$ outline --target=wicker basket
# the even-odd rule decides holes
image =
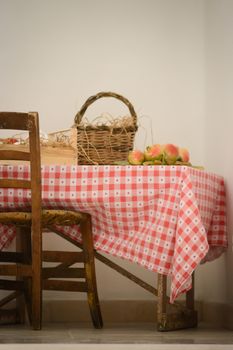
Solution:
[[[74,122],[75,122],[74,126],[77,138],[77,164],[103,164],[108,165],[127,160],[128,153],[133,149],[134,138],[137,130],[137,116],[131,103],[124,97],[118,94],[111,92],[101,92],[93,96],[92,96],[85,102],[80,111],[76,114]],[[122,127],[116,127],[103,124],[101,125],[93,125],[91,124],[85,125],[81,122],[85,112],[90,105],[102,97],[113,97],[123,102],[128,108],[130,112],[132,121],[129,125]]]

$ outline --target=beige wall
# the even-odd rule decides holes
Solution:
[[[233,303],[233,280],[232,276],[233,266],[232,240],[233,226],[233,161],[232,157],[233,141],[232,135],[233,125],[233,20],[233,1],[229,0],[208,0],[206,3],[206,104],[205,143],[205,165],[212,171],[220,173],[225,177],[226,181],[228,212],[228,224],[229,248],[225,257],[211,267],[207,265],[205,271],[207,276],[212,275],[211,279],[219,292],[225,285],[225,295],[220,296],[229,302]],[[218,298],[218,294],[212,290],[212,286],[208,283],[208,279],[203,279],[203,289],[213,297]]]
[[[136,146],[141,148],[152,142],[166,143],[171,142],[189,148],[193,163],[205,166],[226,176],[230,187],[230,154],[228,159],[224,156],[215,164],[215,153],[219,150],[214,140],[219,139],[219,131],[217,107],[222,85],[221,76],[217,77],[216,91],[211,89],[216,67],[221,64],[217,62],[212,66],[211,56],[219,49],[215,45],[215,22],[211,17],[211,1],[195,0],[53,0],[0,0],[0,71],[1,81],[0,100],[1,110],[38,110],[41,118],[41,129],[48,132],[70,127],[75,114],[87,97],[99,91],[105,90],[115,91],[129,98],[135,107],[141,124],[136,141]],[[153,297],[99,263],[97,267],[100,295],[101,299],[148,299]],[[196,298],[208,300],[210,294],[213,301],[222,301],[226,299],[225,288],[225,261],[223,257],[214,263],[199,268],[197,272]],[[116,116],[127,111],[118,101],[110,101],[102,100],[88,110],[90,118],[106,111]],[[156,278],[153,274],[137,266],[123,262],[123,265],[153,284]],[[56,245],[62,248],[63,242],[49,235],[45,240],[45,246]],[[230,117],[225,114],[220,117],[225,117],[227,122],[226,132],[230,133]],[[64,296],[60,294],[47,293],[47,298]],[[227,266],[230,275],[231,254],[229,254]],[[212,1],[215,5],[224,9],[220,1]],[[227,139],[222,137],[221,145],[226,147]],[[218,57],[225,60],[225,50]],[[228,93],[229,81],[224,91]],[[213,132],[213,117],[216,128]],[[225,24],[223,18],[219,26]],[[220,37],[216,45],[221,45]],[[224,1],[225,6],[230,2]]]
[[[52,131],[70,127],[73,122],[75,114],[89,96],[100,91],[115,91],[129,98],[135,107],[139,117],[148,116],[151,122],[145,117],[139,121],[148,130],[140,129],[137,139],[137,146],[143,146],[147,132],[147,143],[152,142],[150,129],[152,123],[154,141],[178,143],[189,148],[195,163],[203,164],[203,83],[204,79],[203,72],[204,67],[203,56],[203,10],[202,1],[197,0],[63,0],[0,0],[0,40],[1,48],[0,63],[1,81],[4,86],[0,92],[1,109],[16,108],[26,110],[36,109],[40,112],[41,128],[45,131]],[[103,100],[88,110],[90,115],[96,117],[99,112],[112,112],[116,116],[127,111],[121,103],[113,100],[110,106]]]

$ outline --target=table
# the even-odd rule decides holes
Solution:
[[[227,246],[224,179],[222,177],[202,170],[184,166],[81,166],[43,165],[42,170],[42,189],[43,207],[48,208],[66,208],[90,213],[92,216],[94,243],[97,255],[101,259],[97,252],[103,252],[138,264],[149,270],[158,273],[159,279],[158,291],[153,294],[163,294],[166,288],[166,275],[171,277],[170,303],[174,303],[175,299],[182,293],[190,293],[192,282],[192,275],[194,271],[201,262],[214,260],[224,252]],[[28,190],[10,190],[0,189],[0,210],[6,208],[17,209],[30,207],[30,194]],[[0,177],[28,178],[28,166],[19,165],[0,165]],[[0,226],[0,249],[6,248],[15,236],[15,227]],[[58,231],[73,242],[80,243],[80,234],[77,227],[65,228],[57,227]],[[160,311],[164,313],[165,304],[162,300],[163,306]]]

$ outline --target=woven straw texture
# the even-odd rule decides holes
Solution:
[[[133,149],[134,140],[137,129],[137,116],[133,106],[126,98],[118,94],[111,92],[101,92],[93,96],[89,97],[75,117],[74,124],[75,131],[77,131],[76,135],[77,139],[77,164],[102,164],[106,165],[127,160],[128,153]],[[90,105],[99,99],[104,97],[113,97],[123,102],[128,107],[131,117],[131,122],[126,124],[123,122],[118,124],[117,126],[104,124],[98,125],[91,124],[85,125],[82,121],[85,112]]]

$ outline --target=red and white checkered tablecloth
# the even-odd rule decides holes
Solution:
[[[43,207],[48,208],[66,208],[90,213],[92,217],[94,241],[97,250],[134,262],[150,270],[171,276],[171,288],[170,299],[171,303],[181,293],[186,292],[191,286],[191,274],[203,259],[215,259],[227,248],[225,194],[223,178],[214,174],[189,167],[177,166],[71,166],[51,165],[42,167],[42,189]],[[28,190],[0,189],[0,211],[6,208],[14,210],[30,206],[30,194]],[[9,166],[0,165],[0,177],[28,178],[28,167],[19,165]],[[14,227],[0,226],[0,249],[6,247],[15,235]],[[63,228],[63,232],[75,240],[80,240],[80,234],[77,226]]]

